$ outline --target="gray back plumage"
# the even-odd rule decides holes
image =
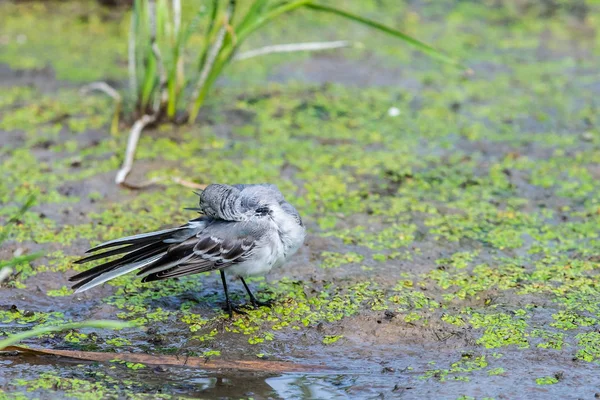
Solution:
[[[239,189],[229,185],[217,184],[211,184],[204,189],[200,196],[199,207],[206,216],[229,221],[238,221],[243,220],[240,214],[241,210],[239,203],[240,191]]]
[[[228,221],[245,221],[257,209],[262,206],[267,206],[271,204],[289,205],[284,208],[288,213],[288,209],[292,215],[297,216],[297,211],[290,205],[286,201],[276,185],[270,184],[239,184],[233,185],[211,184],[201,193],[199,204],[200,208],[204,214],[213,218]]]

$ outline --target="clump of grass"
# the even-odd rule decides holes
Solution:
[[[241,14],[236,0],[214,0],[203,6],[187,24],[182,24],[181,0],[134,0],[129,37],[129,96],[136,121],[131,130],[124,163],[116,178],[116,183],[127,187],[125,180],[132,167],[135,150],[141,132],[146,126],[164,121],[194,123],[210,89],[225,68],[233,61],[278,52],[318,50],[347,46],[349,42],[345,41],[289,44],[269,46],[241,54],[237,54],[240,47],[248,37],[266,24],[296,10],[304,9],[336,15],[342,19],[358,23],[399,39],[427,54],[447,63],[460,65],[458,62],[430,46],[393,28],[333,6],[310,0],[251,0]],[[194,62],[184,62],[184,57],[190,53],[186,46],[193,33],[202,31],[202,46]],[[120,103],[120,97],[106,88],[96,86],[95,89],[105,91]]]

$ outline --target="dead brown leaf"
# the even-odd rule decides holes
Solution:
[[[45,356],[48,355],[88,361],[103,362],[109,362],[115,360],[152,365],[182,366],[210,370],[218,370],[225,369],[245,371],[277,373],[294,372],[315,372],[330,369],[322,365],[308,365],[282,361],[254,360],[239,360],[209,359],[202,357],[192,357],[165,355],[153,355],[138,353],[112,353],[49,349],[31,348],[27,348],[19,346],[8,346],[1,351],[6,352],[16,352],[23,355]]]

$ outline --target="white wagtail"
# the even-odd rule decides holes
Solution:
[[[297,210],[288,203],[275,185],[267,184],[244,184],[232,185],[212,184],[200,193],[199,208],[192,209],[204,214],[179,227],[121,238],[103,243],[87,251],[89,253],[113,247],[117,248],[85,257],[74,262],[80,264],[124,253],[120,258],[99,265],[73,276],[69,280],[78,282],[73,287],[77,293],[90,289],[107,281],[135,270],[147,282],[211,271],[219,269],[225,294],[227,310],[232,317],[233,311],[240,312],[230,301],[224,272],[232,273],[240,278],[254,307],[269,304],[257,301],[244,280],[247,276],[267,274],[274,267],[281,266],[304,242],[305,228]]]

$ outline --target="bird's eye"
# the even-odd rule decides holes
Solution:
[[[269,214],[270,213],[270,209],[268,207],[264,206],[265,207],[260,207],[255,210],[255,214],[259,216],[265,216]]]

